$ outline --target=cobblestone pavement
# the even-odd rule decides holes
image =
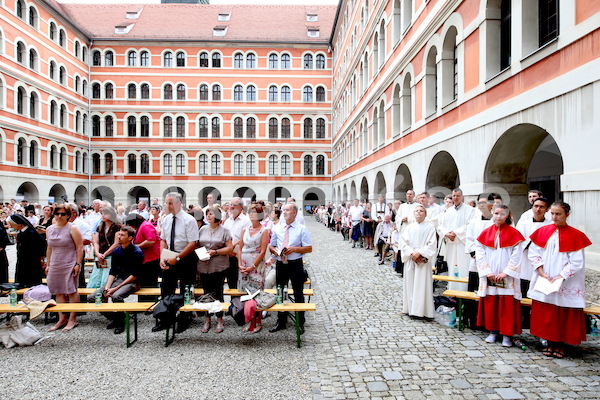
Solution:
[[[307,218],[315,244],[313,253],[310,257],[313,285],[318,310],[307,331],[304,350],[311,352],[308,356],[313,399],[383,398],[416,399],[549,399],[600,398],[600,341],[588,335],[588,340],[575,350],[575,357],[560,360],[548,358],[542,355],[535,339],[528,333],[521,335],[528,347],[525,351],[517,348],[504,348],[498,343],[491,345],[484,342],[485,333],[466,329],[462,331],[444,327],[435,322],[416,320],[400,315],[401,306],[402,280],[387,261],[385,266],[378,265],[372,251],[352,247],[349,243],[342,240],[342,236],[316,224],[312,218]]]

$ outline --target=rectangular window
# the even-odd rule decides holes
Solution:
[[[548,43],[557,37],[559,33],[558,0],[539,0],[539,45],[540,47]]]

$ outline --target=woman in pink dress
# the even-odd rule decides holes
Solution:
[[[47,259],[46,270],[48,287],[51,293],[55,295],[58,303],[78,303],[80,298],[77,289],[78,276],[82,268],[83,254],[83,242],[81,234],[78,228],[69,222],[71,214],[71,208],[63,204],[54,206],[54,224],[47,228]],[[63,328],[63,332],[68,332],[77,326],[76,313],[72,312],[67,320],[65,313],[59,313],[59,321],[48,330],[53,331]]]

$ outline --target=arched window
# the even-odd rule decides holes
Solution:
[[[281,174],[284,175],[290,175],[291,169],[290,155],[283,155],[281,158]]]
[[[75,77],[75,81],[74,88],[77,93],[81,92],[80,91],[81,85],[81,78],[78,76]]]
[[[112,83],[107,83],[105,86],[105,98],[108,99],[113,99],[114,95],[114,88]]]
[[[25,150],[26,146],[24,138],[20,138],[17,143],[17,163],[18,165],[22,165],[24,164]]]
[[[234,175],[242,175],[243,165],[243,159],[242,155],[238,154],[234,156]]]
[[[78,111],[76,111],[75,116],[75,131],[78,132],[79,132],[80,128],[80,117],[81,113]]]
[[[269,87],[269,101],[272,102],[277,102],[278,100],[278,88],[275,86],[273,85]]]
[[[251,154],[246,157],[246,175],[255,175],[256,167],[256,157]]]
[[[88,155],[85,151],[82,156],[82,171],[83,173],[87,173],[88,171]]]
[[[65,105],[61,105],[60,107],[59,124],[61,128],[65,128],[66,126],[67,110]]]
[[[212,86],[212,100],[215,101],[220,101],[221,99],[221,86],[217,84],[216,84]]]
[[[128,157],[128,173],[131,174],[136,174],[137,172],[137,159],[135,154],[129,154]]]
[[[321,70],[325,69],[325,56],[321,54],[318,54],[316,57],[316,69],[321,69]]]
[[[34,167],[38,164],[37,160],[38,146],[36,141],[31,141],[29,149],[29,163],[30,167]]]
[[[67,84],[66,83],[66,76],[67,76],[65,68],[61,66],[59,69],[59,83],[63,85]]]
[[[244,60],[243,54],[239,53],[236,53],[234,56],[234,68],[241,69],[243,68],[243,64]]]
[[[316,160],[316,175],[325,175],[325,159],[323,155],[317,155]]]
[[[172,85],[170,84],[166,84],[163,89],[163,98],[166,100],[172,100],[173,98],[173,92]]]
[[[437,67],[436,63],[437,53],[437,49],[433,46],[429,51],[426,61],[425,78],[425,110],[426,117],[427,117],[433,114],[437,111]]]
[[[284,54],[282,55],[281,56],[281,69],[290,69],[291,65],[290,56],[289,54]]]
[[[256,121],[254,117],[248,117],[246,121],[246,138],[255,138],[256,136]]]
[[[313,157],[310,155],[305,155],[304,158],[304,175],[313,175]]]
[[[168,52],[165,52],[163,56],[163,66],[166,67],[172,67],[173,65],[173,56],[172,52]]]
[[[305,86],[303,89],[303,102],[312,102],[313,100],[313,91],[312,87],[308,86]]]
[[[74,52],[75,57],[79,58],[80,49],[80,45],[79,41],[75,41]]]
[[[16,56],[17,62],[22,63],[26,62],[25,61],[26,51],[25,45],[21,42],[17,42],[16,52]]]
[[[380,25],[379,36],[379,62],[380,66],[383,66],[385,62],[387,48],[386,47],[386,41],[385,22],[386,21],[382,20]]]
[[[269,175],[276,175],[278,172],[278,159],[276,155],[273,154],[269,156]]]
[[[95,50],[92,54],[92,62],[93,66],[100,66],[101,64],[101,53],[99,50]]]
[[[208,118],[206,117],[200,117],[198,123],[198,134],[200,138],[207,138],[208,136]]]
[[[289,138],[291,137],[291,133],[290,122],[289,118],[283,118],[281,121],[281,138]]]
[[[213,117],[211,122],[212,128],[212,138],[219,138],[220,136],[220,121],[219,117]]]
[[[284,102],[290,102],[291,100],[291,90],[289,86],[283,86],[281,89],[281,101]]]
[[[105,157],[105,175],[108,175],[113,173],[113,159],[112,154],[106,154]]]
[[[141,127],[140,137],[149,137],[150,124],[149,117],[143,115],[140,119],[140,129]]]
[[[105,136],[108,137],[112,137],[114,134],[114,121],[112,116],[106,116],[105,119]]]
[[[17,113],[23,115],[25,111],[25,107],[26,95],[25,90],[21,87],[19,87],[17,91],[17,110],[16,108]]]
[[[137,65],[137,53],[134,51],[130,51],[129,50],[127,60],[128,58],[128,66],[132,66],[133,67]]]
[[[180,116],[176,118],[176,137],[185,137],[185,118],[182,116]]]
[[[83,79],[82,82],[82,95],[86,96],[88,95],[87,91],[88,89],[87,85],[87,80]]]
[[[186,98],[186,88],[184,84],[178,84],[177,87],[177,100],[185,100]]]
[[[38,58],[37,53],[34,49],[30,49],[29,52],[29,68],[33,70],[37,70],[38,62]]]
[[[132,83],[128,85],[128,98],[131,99],[136,99],[137,95],[136,91],[137,91],[136,85]]]
[[[221,167],[220,156],[216,154],[213,154],[211,158],[211,174],[214,175],[220,175]]]
[[[249,85],[247,88],[247,101],[256,101],[256,87],[252,85]]]
[[[276,118],[270,118],[269,121],[269,129],[268,127],[269,134],[269,138],[274,138],[274,139],[278,138],[278,122]]]
[[[49,31],[49,36],[50,40],[55,41],[56,39],[56,34],[57,30],[56,25],[54,22],[50,22]]]
[[[306,69],[313,69],[313,58],[312,54],[305,54],[303,60],[303,68]]]
[[[198,174],[201,175],[207,175],[208,173],[208,156],[205,154],[201,154],[199,157],[199,163]]]
[[[56,67],[56,63],[53,61],[51,61],[49,65],[49,78],[53,80],[55,79]]]
[[[95,99],[100,99],[101,95],[100,83],[93,83],[92,86],[92,98]]]
[[[114,55],[112,51],[106,51],[105,56],[105,66],[113,66],[114,59]]]
[[[212,56],[212,67],[215,68],[220,68],[221,66],[221,55],[218,53],[213,53]]]
[[[442,87],[442,107],[457,99],[458,89],[458,60],[456,48],[457,44],[457,29],[454,27],[450,27],[444,39],[443,45],[441,65]]]
[[[56,168],[57,154],[57,149],[55,145],[52,145],[50,149],[49,162],[50,169],[54,169]]]
[[[100,174],[100,156],[98,153],[94,153],[92,156],[92,173],[98,175]]]
[[[50,103],[50,114],[49,116],[51,125],[52,124],[56,124],[56,123],[57,103],[53,100]]]
[[[136,124],[137,126],[136,117],[134,116],[129,116],[127,120],[128,129],[127,127],[128,135],[128,137],[134,137],[137,135],[136,130]]]
[[[242,85],[236,85],[234,88],[234,101],[243,101],[243,89]]]
[[[199,67],[202,68],[208,68],[209,66],[209,57],[207,52],[201,52],[199,56]]]
[[[185,172],[185,158],[183,154],[178,154],[176,157],[176,174],[179,175],[183,175]]]
[[[316,101],[319,102],[325,102],[326,100],[325,92],[325,88],[321,86],[318,86],[316,90]]]
[[[312,133],[313,127],[313,122],[311,118],[306,118],[304,121],[304,138],[308,139],[312,139],[313,135],[313,131]]]
[[[325,138],[325,119],[323,118],[318,118],[316,121],[316,137],[317,139],[321,139]]]
[[[145,83],[143,83],[140,88],[141,90],[141,99],[149,99],[150,97],[150,88],[149,84]]]
[[[166,174],[172,174],[172,155],[170,154],[165,154],[163,157],[163,173]]]
[[[206,84],[201,84],[199,90],[199,100],[202,101],[207,101],[208,99],[208,85]]]
[[[185,67],[186,65],[186,57],[185,53],[181,51],[176,54],[176,61],[177,67]]]
[[[163,120],[163,136],[166,137],[172,137],[172,117],[168,116],[166,116]]]
[[[76,151],[75,156],[75,172],[81,172],[81,155],[80,151]]]
[[[277,54],[270,54],[269,57],[269,68],[272,69],[278,69],[279,60]]]
[[[61,47],[65,47],[66,43],[66,35],[64,31],[65,30],[60,29],[59,34],[59,44]]]
[[[37,115],[37,109],[38,95],[34,92],[33,91],[30,95],[29,102],[29,114],[30,118],[35,119]]]
[[[16,15],[20,18],[24,18],[24,6],[22,1],[21,0],[17,0],[15,4],[15,9]]]
[[[412,104],[411,81],[411,75],[407,74],[405,77],[402,90],[402,97],[401,101],[402,111],[402,131],[410,128],[412,121]]]
[[[140,173],[143,174],[149,174],[150,172],[150,162],[148,154],[143,153],[140,157]]]
[[[241,117],[236,117],[234,120],[234,138],[242,138],[243,136],[243,122]]]
[[[65,170],[66,168],[67,163],[66,156],[66,152],[65,148],[61,148],[60,150],[59,157],[59,169],[61,170]]]
[[[142,51],[140,54],[140,66],[142,67],[146,67],[150,66],[150,55],[148,51]]]
[[[251,53],[246,56],[246,69],[255,69],[256,67],[256,55],[252,53]]]
[[[83,115],[83,119],[82,132],[84,135],[87,133],[87,124],[88,118],[87,114],[84,113]]]
[[[97,137],[101,136],[100,135],[100,117],[96,115],[92,116],[92,136]]]

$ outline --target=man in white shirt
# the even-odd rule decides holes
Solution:
[[[214,206],[215,200],[214,195],[211,193],[210,192],[207,196],[207,205],[203,208],[203,212],[206,214],[207,209]]]
[[[81,234],[83,241],[83,245],[87,246],[91,245],[92,237],[92,233],[90,225],[86,221],[79,217],[80,210],[78,206],[74,203],[68,203],[68,205],[71,209],[71,216],[69,221],[78,228]],[[86,287],[85,276],[85,269],[82,265],[81,273],[79,275],[79,287]],[[84,251],[84,255],[86,254]]]
[[[517,223],[517,227],[522,220],[524,221],[529,220],[533,218],[533,211],[531,207],[533,206],[535,200],[538,198],[544,197],[541,191],[532,189],[528,191],[528,201],[530,205],[530,209],[529,209],[522,213],[522,214]],[[550,215],[547,215],[547,218],[550,219]]]
[[[385,258],[384,247],[389,243],[389,239],[391,235],[392,229],[391,214],[384,214],[383,222],[379,223],[375,232],[375,236],[377,251],[381,256],[379,261],[379,265],[384,264]]]
[[[306,278],[302,258],[303,254],[312,252],[312,239],[309,231],[304,225],[300,224],[295,220],[298,213],[298,207],[294,202],[284,205],[283,210],[283,215],[284,225],[277,225],[272,232],[269,249],[277,261],[276,264],[276,280],[278,286],[284,287],[291,281],[296,303],[304,303],[303,289]],[[287,313],[281,311],[278,315],[277,324],[269,330],[275,332],[286,328]],[[299,315],[300,332],[304,334],[304,314],[302,311]]]
[[[132,211],[132,213],[141,215],[145,220],[148,220],[149,218],[149,214],[147,210],[146,209],[146,203],[144,200],[140,200],[138,203],[137,208],[136,210]]]
[[[232,243],[234,247],[234,251],[230,254],[229,259],[230,266],[226,272],[227,282],[230,289],[237,289],[239,271],[237,255],[237,249],[242,235],[243,229],[252,225],[248,217],[243,212],[243,206],[241,198],[235,196],[229,204],[229,218],[224,222],[223,226],[228,229],[232,237]]]
[[[378,198],[378,202],[375,204],[374,209],[374,218],[377,222],[378,223],[383,221],[385,215],[388,215],[390,212],[385,202],[383,195],[379,195]]]
[[[446,210],[445,214],[438,227],[438,232],[445,242],[446,246],[446,251],[445,256],[448,266],[450,275],[457,277],[468,277],[470,257],[465,251],[467,224],[478,215],[475,209],[464,203],[464,197],[461,189],[457,188],[452,191],[452,199],[453,205]],[[447,289],[467,291],[467,284],[453,282],[449,282]]]
[[[353,203],[348,212],[349,221],[351,225],[350,236],[353,248],[357,247],[356,246],[356,242],[360,237],[360,224],[363,213],[364,210],[362,206],[359,206],[359,199],[354,199]]]
[[[102,215],[100,211],[102,201],[98,199],[95,199],[92,204],[92,206],[93,212],[87,215],[86,220],[90,226],[94,230],[97,226],[100,220]]]

